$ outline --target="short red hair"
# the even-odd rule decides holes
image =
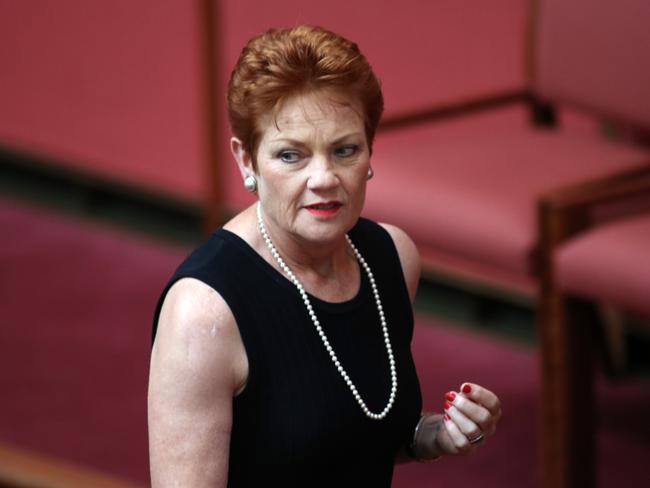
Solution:
[[[341,93],[359,101],[363,111],[365,131],[370,151],[383,109],[383,97],[380,84],[370,65],[356,44],[334,33],[315,26],[301,25],[296,27],[278,30],[272,29],[251,39],[243,49],[230,77],[227,98],[229,120],[233,134],[241,140],[244,150],[255,160],[261,136],[258,124],[262,116],[271,112],[283,101],[296,94],[323,89]]]

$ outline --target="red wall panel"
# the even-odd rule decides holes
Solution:
[[[202,200],[204,189],[200,100],[200,79],[198,27],[199,18],[194,2],[185,1],[81,0],[33,0],[23,1],[1,0],[0,8],[0,144],[16,149],[38,154],[103,175],[191,199]]]
[[[0,0],[0,146],[32,152],[94,173],[191,200],[204,201],[208,189],[206,134],[200,46],[201,0],[30,0],[24,1]],[[302,0],[222,0],[218,22],[222,44],[218,48],[224,59],[220,78],[225,81],[246,39],[270,27],[310,23],[324,26],[355,40],[366,54],[384,85],[387,115],[469,95],[519,87],[523,84],[523,37],[526,0],[409,0],[380,2],[373,0],[306,2]],[[222,171],[227,202],[238,207],[250,201],[227,148],[228,130],[222,132]]]

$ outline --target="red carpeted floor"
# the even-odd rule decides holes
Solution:
[[[187,251],[93,223],[54,215],[0,198],[0,441],[10,442],[138,481],[147,482],[146,393],[151,315],[160,289]],[[420,374],[426,408],[441,409],[443,394],[464,381],[477,381],[497,391],[504,404],[504,416],[497,435],[476,454],[463,458],[448,458],[426,465],[406,465],[397,467],[394,484],[397,488],[461,485],[488,487],[536,487],[539,476],[536,460],[536,360],[532,349],[446,325],[434,319],[421,317],[417,319],[414,353]],[[627,488],[650,486],[644,463],[650,458],[650,388],[647,381],[618,385],[600,383],[599,478],[601,487],[614,487],[623,482]]]

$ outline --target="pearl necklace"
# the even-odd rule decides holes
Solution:
[[[258,226],[263,239],[272,255],[282,270],[295,285],[307,309],[309,315],[332,361],[366,416],[374,420],[380,420],[386,417],[394,404],[397,388],[397,378],[394,359],[385,318],[377,287],[372,273],[369,266],[356,248],[347,234],[345,236],[356,258],[364,269],[371,285],[378,312],[390,366],[391,382],[391,390],[387,404],[379,414],[371,412],[362,398],[354,384],[340,362],[319,322],[311,304],[309,297],[302,284],[282,258],[272,242],[263,222],[261,211],[261,204],[258,200],[257,211]]]

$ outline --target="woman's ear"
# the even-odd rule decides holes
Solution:
[[[230,138],[230,146],[232,154],[236,161],[241,174],[243,179],[247,176],[254,175],[255,171],[252,163],[252,159],[249,153],[245,149],[241,141],[235,137]]]

